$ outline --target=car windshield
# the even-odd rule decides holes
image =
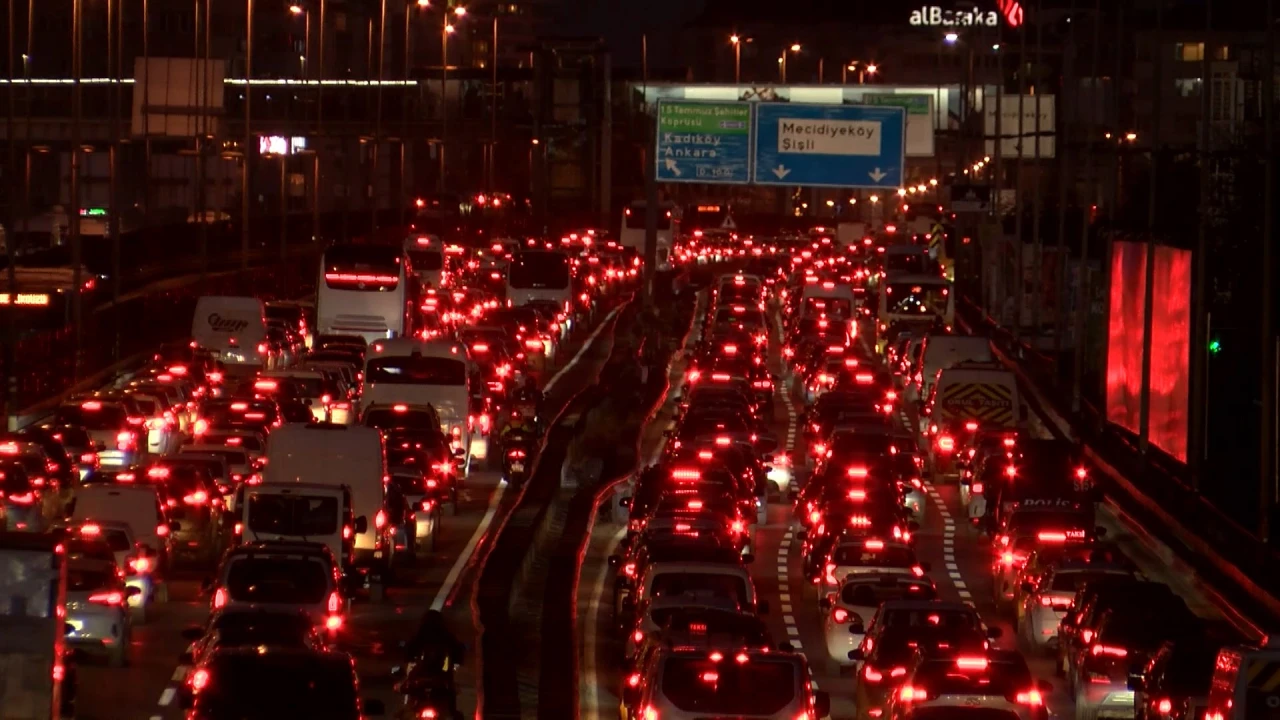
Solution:
[[[442,251],[415,247],[409,250],[408,253],[412,266],[415,271],[423,271],[430,272],[442,270],[444,266],[444,255]]]
[[[197,695],[197,717],[221,720],[271,720],[282,717],[304,717],[310,720],[356,720],[360,718],[354,675],[349,665],[335,662],[312,662],[290,653],[265,653],[250,655],[232,654],[213,661],[208,686]]]
[[[796,702],[799,685],[797,667],[793,661],[753,658],[743,664],[724,660],[717,662],[709,658],[693,658],[679,657],[668,659],[662,671],[661,692],[673,705],[685,712],[711,716],[773,716]]]
[[[369,360],[365,381],[368,383],[460,386],[466,384],[467,372],[466,362],[458,359],[421,356],[417,357],[388,357]]]
[[[750,604],[746,582],[741,576],[721,573],[669,572],[656,575],[652,583],[651,592],[652,597],[665,597],[687,595],[717,596],[729,599],[744,607]]]
[[[253,540],[253,533],[260,533],[291,536],[320,537],[337,534],[339,522],[339,499],[332,496],[283,495],[254,493],[249,496],[248,511],[248,537]]]
[[[315,604],[324,601],[329,587],[324,565],[316,559],[260,556],[235,558],[230,564],[227,574],[226,585],[231,598],[237,601],[259,603]]]
[[[79,404],[64,405],[58,408],[55,417],[55,423],[79,426],[91,431],[118,430],[126,424],[126,413],[123,407],[119,405],[98,403],[91,401]]]

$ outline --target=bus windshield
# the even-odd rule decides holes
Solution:
[[[513,258],[510,265],[508,282],[510,287],[520,289],[564,289],[570,286],[569,258],[561,253],[549,252],[522,252]]]
[[[886,286],[887,313],[903,315],[943,314],[947,311],[949,289],[941,284],[916,284],[908,283],[891,283]]]
[[[326,286],[332,289],[355,291],[384,292],[396,289],[399,284],[402,267],[401,250],[395,247],[366,245],[341,245],[329,248],[324,255],[323,269]]]
[[[646,204],[642,203],[634,203],[625,210],[625,228],[636,230],[646,230]],[[657,228],[660,231],[671,230],[671,209],[660,205],[658,217]]]
[[[889,254],[885,260],[885,270],[887,274],[925,274],[929,272],[931,261],[926,252],[898,253]]]
[[[438,385],[464,385],[466,381],[466,362],[459,360],[446,358],[420,356],[418,357],[396,357],[380,358],[369,361],[365,379],[367,383]]]

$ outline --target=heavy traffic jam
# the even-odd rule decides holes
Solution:
[[[617,704],[583,713],[637,720],[732,718],[900,720],[1045,720],[1050,717],[1224,720],[1261,701],[1242,690],[1262,649],[1248,649],[1241,636],[1102,521],[1105,498],[1082,448],[1044,433],[1012,372],[984,338],[963,334],[949,273],[914,236],[882,232],[845,243],[821,227],[778,238],[706,230],[675,237],[659,256],[666,275],[697,288],[701,311],[670,390],[657,460],[635,471],[613,503],[626,520],[609,548],[606,590],[597,599],[605,637],[582,652],[601,656],[607,671],[580,680],[602,686]],[[441,530],[488,473],[516,492],[533,476],[550,419],[542,393],[618,304],[638,290],[644,267],[635,247],[585,229],[553,239],[520,238],[478,247],[413,233],[401,243],[334,245],[319,262],[314,298],[205,297],[197,304],[190,337],[158,348],[149,361],[93,391],[66,396],[39,423],[0,437],[0,502],[4,592],[27,610],[4,616],[6,643],[19,632],[57,718],[85,714],[78,700],[140,658],[134,634],[186,604],[199,620],[184,627],[168,706],[192,718],[462,717],[457,667],[471,660],[433,605],[402,601],[414,569],[435,561]],[[388,602],[409,622],[394,636],[365,637],[361,617]],[[380,676],[394,691],[371,697],[368,656],[404,655]],[[180,579],[200,586],[188,601],[174,602],[169,587]],[[482,558],[487,533],[454,554]]]

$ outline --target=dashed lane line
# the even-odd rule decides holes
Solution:
[[[973,605],[972,596],[960,573],[955,553],[956,525],[950,512],[941,494],[932,483],[926,483],[926,489],[929,496],[936,506],[938,514],[943,522],[943,553],[944,567],[960,599],[968,604]]]

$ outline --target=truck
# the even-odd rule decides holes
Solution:
[[[927,442],[929,466],[937,482],[945,477],[958,476],[956,453],[968,444],[968,435],[981,431],[1017,428],[1021,420],[1021,410],[1016,375],[997,363],[963,362],[937,371],[930,393],[921,410],[921,430]]]
[[[73,681],[68,677],[65,612],[66,570],[62,545],[54,535],[16,532],[0,532],[0,720],[58,720],[71,715]]]

